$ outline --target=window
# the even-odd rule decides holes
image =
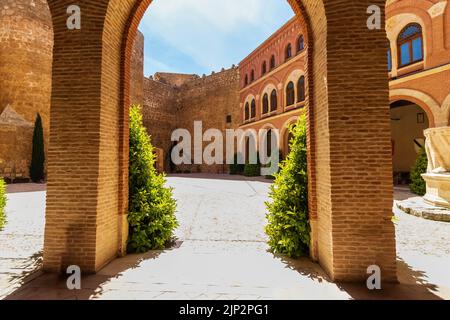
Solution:
[[[271,112],[277,110],[278,101],[277,96],[277,91],[274,89],[271,94],[271,104],[270,102],[271,108]]]
[[[270,61],[270,70],[274,69],[276,66],[276,64],[275,55],[272,55]]]
[[[399,63],[399,67],[403,67],[423,60],[423,42],[422,29],[419,24],[414,23],[405,27],[399,35],[398,40]]]
[[[249,105],[248,101],[245,105],[245,117],[244,115],[245,121],[248,121],[250,117],[249,109]]]
[[[264,94],[262,102],[263,106],[263,111],[262,109],[263,114],[267,114],[269,111],[269,100],[267,92],[266,94]]]
[[[226,122],[227,124],[231,124],[232,122],[232,116],[231,115],[227,115],[226,118]]]
[[[250,82],[253,82],[255,79],[255,74],[254,70],[251,71]]]
[[[292,57],[292,48],[291,44],[288,44],[285,50],[285,59],[288,60]]]
[[[267,64],[265,60],[262,65],[261,75],[262,73],[262,75],[266,74],[267,70]]]
[[[305,87],[305,77],[303,76],[301,76],[298,81],[297,86],[297,102],[301,102],[305,101],[306,96]]]
[[[248,75],[246,75],[245,78],[244,85],[247,86],[248,84]]]
[[[294,105],[295,103],[295,89],[294,84],[292,81],[287,85],[286,90],[286,105],[289,106]]]
[[[304,39],[303,35],[300,35],[297,41],[297,53],[298,53],[304,50]]]
[[[256,116],[256,101],[254,100],[252,100],[251,105],[251,119],[254,119]]]
[[[388,71],[391,72],[392,70],[392,61],[391,52],[391,48],[389,47],[387,52],[388,64]]]

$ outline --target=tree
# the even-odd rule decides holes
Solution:
[[[155,158],[150,138],[143,124],[141,110],[140,106],[135,105],[130,108],[130,154],[129,177],[129,232],[128,251],[140,253],[151,250],[164,249],[170,241],[174,230],[179,225],[175,215],[176,207],[176,202],[173,198],[172,189],[165,187],[166,181],[165,176],[156,172],[155,165]]]
[[[428,160],[426,152],[424,148],[422,148],[418,155],[415,163],[411,170],[410,177],[411,181],[410,188],[411,192],[416,194],[422,196],[426,194],[426,183],[422,177],[422,174],[426,174],[428,165]]]
[[[269,212],[267,216],[268,224],[265,229],[265,231],[269,238],[269,245],[274,253],[284,254],[292,258],[308,255],[310,242],[310,229],[308,207],[308,187],[307,164],[307,141],[306,118],[304,115],[299,118],[297,125],[290,128],[293,137],[290,143],[291,151],[284,162],[280,165],[280,172],[275,175],[275,182],[271,187],[269,195],[272,202],[267,202],[266,206]]]
[[[30,168],[30,177],[33,182],[41,182],[45,177],[44,170],[45,158],[44,141],[44,137],[42,124],[42,120],[40,114],[38,113],[35,123],[34,131],[33,135],[32,152],[32,156]]]

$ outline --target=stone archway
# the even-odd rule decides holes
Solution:
[[[311,220],[313,232],[312,255],[335,281],[359,281],[367,278],[367,267],[375,264],[381,267],[384,281],[396,281],[396,259],[394,229],[391,219],[392,197],[388,89],[385,52],[386,35],[384,30],[369,30],[366,26],[367,8],[374,4],[384,7],[385,0],[364,0],[356,2],[351,0],[287,0],[307,30],[309,98],[306,102],[309,120],[308,133]],[[84,272],[96,272],[123,251],[127,236],[126,213],[127,207],[128,135],[127,110],[129,102],[129,64],[131,47],[140,19],[152,0],[83,0],[78,3],[82,13],[82,29],[69,31],[66,26],[67,7],[72,4],[69,0],[49,0],[55,36],[49,165],[44,262],[45,270],[60,272],[70,264],[79,265]],[[367,56],[369,51],[371,56],[369,66]],[[350,57],[352,63],[345,63]]]

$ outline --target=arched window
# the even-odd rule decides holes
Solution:
[[[251,71],[250,82],[253,82],[255,79],[255,74],[254,70]]]
[[[301,102],[305,101],[306,97],[305,86],[305,77],[303,76],[301,76],[298,81],[297,86],[297,102]]]
[[[248,84],[248,75],[245,75],[245,80],[244,83],[246,87]]]
[[[245,105],[245,111],[244,109],[245,116],[244,114],[245,121],[248,121],[250,117],[250,113],[249,104],[248,101]]]
[[[253,120],[256,116],[256,101],[253,99],[251,103],[251,117]]]
[[[297,41],[297,53],[298,53],[304,50],[304,39],[303,35],[300,35]]]
[[[293,81],[289,82],[286,88],[286,105],[289,106],[294,105],[295,103],[295,87]]]
[[[266,74],[267,70],[267,64],[265,60],[262,65],[261,75],[262,73],[262,75]]]
[[[276,66],[276,62],[275,55],[272,55],[270,61],[270,70],[274,69]]]
[[[265,94],[264,94],[262,102],[263,106],[263,111],[262,109],[263,114],[267,114],[269,111],[269,98],[267,93]]]
[[[277,96],[277,92],[274,88],[273,91],[271,93],[271,101],[270,106],[271,112],[277,110],[278,102]]]
[[[286,46],[285,53],[285,59],[288,60],[292,57],[292,46],[293,45],[289,44]]]
[[[403,67],[423,60],[423,42],[422,29],[420,25],[416,23],[408,25],[403,29],[399,35],[397,42],[399,57],[399,67]]]

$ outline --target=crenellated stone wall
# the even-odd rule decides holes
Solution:
[[[158,73],[150,79],[144,79],[144,123],[147,128],[155,147],[163,149],[164,153],[165,170],[179,172],[196,172],[225,173],[229,168],[225,165],[182,165],[171,169],[169,157],[172,145],[171,138],[172,131],[178,128],[189,130],[194,138],[194,121],[202,121],[203,131],[210,129],[217,129],[225,133],[226,129],[239,127],[241,121],[239,105],[239,70],[235,67],[207,76],[200,77],[195,75],[174,74],[166,73]]]

